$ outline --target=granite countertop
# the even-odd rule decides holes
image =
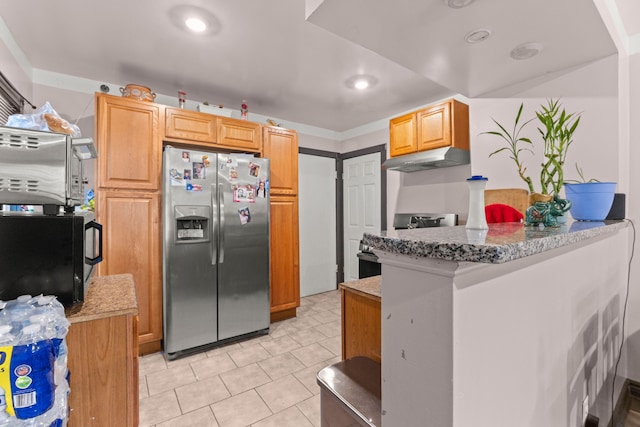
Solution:
[[[381,295],[380,280],[382,276],[378,275],[353,281],[345,282],[340,284],[340,288],[352,290],[366,295],[367,296],[372,296],[375,298],[380,299]]]
[[[382,231],[379,235],[364,233],[363,243],[373,249],[396,254],[456,261],[463,261],[499,264],[572,244],[627,227],[627,221],[606,221],[602,222],[570,221],[558,227],[550,227],[526,226],[521,223],[505,223],[489,224],[489,230],[468,230],[463,226],[423,228],[419,229]]]
[[[66,315],[71,324],[122,315],[138,315],[138,309],[134,281],[132,274],[120,274],[115,275],[95,277],[90,280],[84,302],[76,305],[65,310]]]

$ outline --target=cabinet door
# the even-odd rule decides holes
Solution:
[[[299,305],[299,251],[298,228],[298,201],[296,196],[287,196],[283,197],[271,196],[270,201],[270,239],[271,261],[270,281],[271,285],[271,307],[272,319],[274,313],[290,310],[295,316],[295,310]]]
[[[138,379],[137,346],[135,324],[135,316],[122,315],[84,322],[72,323],[67,336],[68,354],[68,367],[71,374],[69,404],[70,412],[69,427],[112,426],[138,426]]]
[[[410,113],[390,120],[390,157],[393,157],[413,153],[417,151],[416,138],[416,118],[415,113]]]
[[[159,351],[162,334],[162,300],[160,228],[160,196],[156,193],[113,191],[99,191],[98,196],[98,205],[96,209],[98,220],[103,226],[104,258],[100,265],[100,275],[110,275],[130,272],[134,276],[139,314],[139,342],[142,348],[144,344],[155,342]]]
[[[417,112],[417,122],[418,134],[417,147],[419,151],[444,147],[451,145],[451,104],[447,102]]]
[[[364,356],[372,359],[381,363],[381,304],[379,299],[358,293],[348,289],[342,289],[342,358],[343,360],[358,356]]]
[[[270,159],[270,190],[271,194],[293,195],[297,194],[298,188],[298,144],[297,133],[294,131],[265,126],[263,138],[263,157]]]
[[[99,93],[96,97],[96,142],[98,149],[98,186],[104,188],[132,188],[146,190],[158,190],[160,185],[161,143],[159,132],[159,106],[152,103],[121,98]]]
[[[260,151],[261,139],[260,124],[236,119],[218,117],[217,122],[218,135],[217,142],[218,145],[223,145],[230,148],[243,149],[254,151]]]
[[[216,140],[216,117],[212,115],[176,108],[167,107],[165,110],[165,134],[166,138],[184,139],[195,141],[214,143]]]

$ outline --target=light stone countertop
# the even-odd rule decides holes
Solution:
[[[136,297],[134,280],[132,274],[119,274],[106,276],[94,277],[90,280],[84,302],[81,304],[77,304],[65,310],[67,318],[71,324],[127,314],[138,315],[138,309]]]
[[[352,281],[340,283],[340,288],[343,288],[355,291],[361,293],[379,300],[381,296],[381,290],[380,286],[381,282],[381,275],[370,277]]]
[[[558,227],[550,227],[526,226],[521,223],[505,223],[489,224],[489,229],[482,232],[478,230],[467,230],[464,226],[423,228],[417,229],[384,231],[379,234],[364,233],[363,243],[373,249],[396,254],[455,261],[462,261],[499,264],[575,243],[619,230],[628,227],[627,221],[606,221],[602,222],[571,221]]]

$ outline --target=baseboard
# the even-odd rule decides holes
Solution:
[[[296,308],[294,307],[295,308],[284,310],[285,311],[272,312],[270,315],[270,319],[271,323],[277,322],[283,320],[290,318],[296,317]]]

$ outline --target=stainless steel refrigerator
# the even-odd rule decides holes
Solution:
[[[164,351],[169,359],[235,338],[268,332],[270,319],[269,256],[269,160],[248,155],[210,152],[166,146],[163,155],[163,302]]]

